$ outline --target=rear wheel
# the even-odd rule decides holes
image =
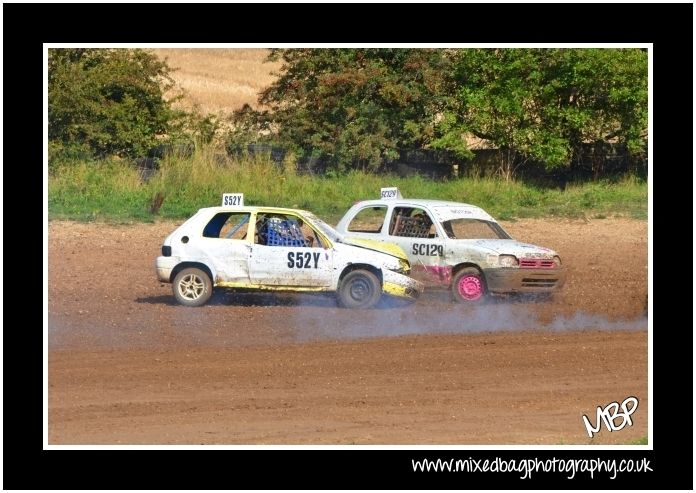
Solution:
[[[197,268],[186,268],[177,274],[173,283],[173,292],[174,296],[179,303],[183,305],[192,307],[204,305],[210,298],[212,294],[212,283],[208,275],[203,271]]]
[[[371,308],[379,302],[382,294],[381,284],[377,276],[371,272],[366,270],[354,270],[346,275],[342,280],[337,294],[339,305],[346,308],[360,308],[364,309]]]
[[[482,273],[476,267],[466,267],[459,271],[455,276],[452,282],[452,293],[454,300],[463,303],[473,303],[480,302],[484,299],[486,292],[486,288],[485,279]]]

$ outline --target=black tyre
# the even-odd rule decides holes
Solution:
[[[186,268],[177,274],[173,283],[173,293],[176,300],[182,305],[194,307],[204,305],[210,298],[212,294],[212,282],[209,276],[203,270],[196,268]]]
[[[371,272],[366,270],[354,270],[346,275],[342,280],[337,293],[338,301],[339,305],[345,308],[358,308],[365,309],[370,308],[377,304],[381,298],[382,292],[381,284],[377,276]]]
[[[487,292],[485,279],[481,271],[474,267],[466,267],[459,271],[455,276],[452,282],[452,287],[451,287],[453,299],[458,302],[465,303],[479,303],[484,300]]]

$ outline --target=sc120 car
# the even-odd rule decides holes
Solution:
[[[272,291],[335,292],[340,305],[349,308],[368,308],[374,306],[383,294],[413,300],[423,291],[423,284],[409,277],[410,265],[406,255],[399,246],[366,239],[346,239],[318,217],[307,211],[272,207],[243,206],[243,194],[224,194],[222,206],[201,209],[166,238],[161,248],[162,254],[156,260],[157,277],[161,281],[173,284],[173,295],[180,304],[199,307],[209,300],[215,287],[255,289]]]
[[[566,273],[559,255],[550,249],[514,240],[495,220],[481,208],[468,204],[436,200],[416,199],[404,199],[395,187],[381,189],[381,199],[361,201],[348,210],[336,227],[339,233],[353,238],[370,239],[395,243],[405,250],[413,267],[412,276],[423,281],[426,286],[449,287],[455,300],[462,302],[476,302],[483,299],[487,293],[553,293],[565,285]]]

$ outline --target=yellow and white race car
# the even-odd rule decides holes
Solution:
[[[336,292],[339,305],[350,308],[370,308],[378,302],[383,294],[414,300],[423,292],[423,284],[409,277],[410,264],[404,251],[398,245],[363,239],[348,239],[310,212],[294,209],[243,205],[243,194],[224,194],[221,206],[201,209],[166,238],[162,246],[162,255],[155,260],[158,280],[173,284],[173,294],[179,303],[189,306],[201,306],[209,300],[215,287],[304,292]]]

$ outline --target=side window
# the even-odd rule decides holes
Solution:
[[[387,209],[387,206],[375,206],[361,209],[354,217],[349,224],[347,229],[351,232],[372,233],[379,233],[383,225]]]
[[[246,238],[250,214],[239,212],[222,212],[215,215],[204,228],[203,236],[209,238],[216,238],[242,240]]]
[[[257,215],[254,243],[270,246],[316,247],[323,247],[318,235],[312,228],[298,217],[293,215],[275,214],[265,214],[261,213]]]
[[[424,210],[420,208],[406,207],[395,207],[390,222],[389,234],[393,236],[423,238],[434,238],[437,236],[435,227],[429,214]]]

